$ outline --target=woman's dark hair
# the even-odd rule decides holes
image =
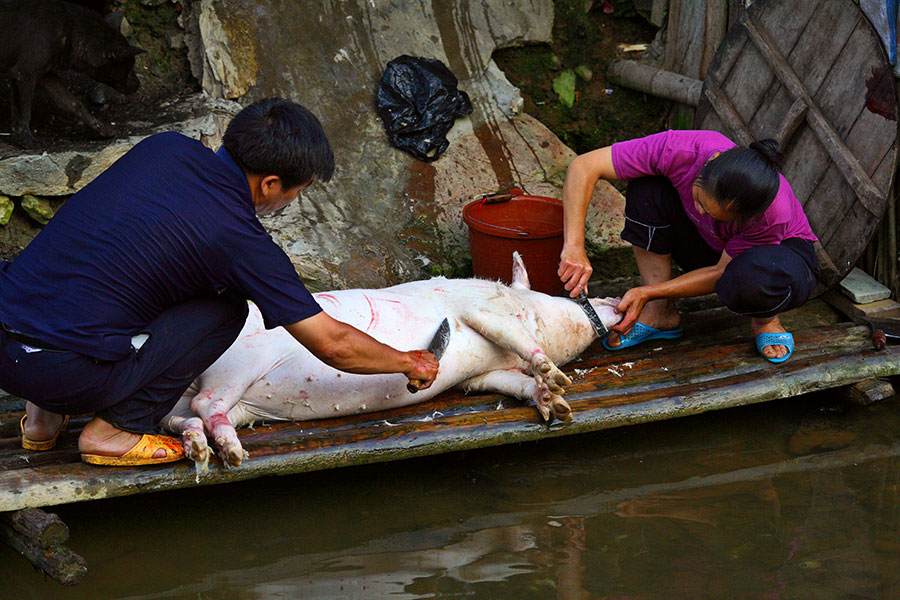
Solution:
[[[223,138],[223,145],[240,167],[249,173],[260,175],[276,175],[281,179],[283,187],[288,188],[313,182],[314,178],[326,183],[333,176],[334,160],[331,147],[319,121],[312,113],[299,104],[279,98],[270,98],[257,101],[240,111],[229,123]]]
[[[721,153],[714,159],[707,162],[699,174],[697,181],[704,191],[722,206],[736,213],[739,218],[748,218],[764,212],[774,199],[778,191],[780,183],[779,170],[783,163],[783,156],[780,151],[778,142],[772,139],[765,139],[751,143],[748,147],[736,147]]]

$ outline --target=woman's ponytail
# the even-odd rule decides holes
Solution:
[[[755,151],[771,164],[775,170],[780,170],[784,163],[784,156],[781,152],[779,143],[775,139],[768,138],[756,141],[749,145],[750,149]]]

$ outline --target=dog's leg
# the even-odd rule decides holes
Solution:
[[[18,69],[10,70],[11,83],[10,87],[11,93],[11,132],[15,143],[27,148],[34,148],[38,146],[37,140],[33,136],[30,129],[31,110],[36,84],[36,76]]]
[[[40,79],[39,84],[56,106],[62,110],[73,114],[100,136],[109,138],[115,136],[116,132],[112,127],[93,116],[79,99],[71,93],[57,77],[49,74]]]

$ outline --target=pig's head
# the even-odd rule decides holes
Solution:
[[[617,313],[614,308],[620,303],[620,298],[613,298],[608,297],[604,298],[591,298],[590,302],[606,328],[610,328],[620,322],[624,315]]]

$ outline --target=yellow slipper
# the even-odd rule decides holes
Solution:
[[[123,455],[118,457],[82,453],[81,458],[84,462],[97,465],[114,466],[138,466],[168,463],[183,459],[185,454],[180,441],[166,435],[143,434],[140,440],[127,452]],[[165,450],[165,456],[154,458],[154,454],[160,449]]]
[[[52,437],[46,440],[32,440],[25,435],[24,425],[28,414],[24,414],[20,421],[20,427],[22,439],[22,447],[27,450],[38,451],[50,450],[55,446],[57,439],[61,432],[65,430],[69,421],[69,416],[65,415],[61,424]]]

